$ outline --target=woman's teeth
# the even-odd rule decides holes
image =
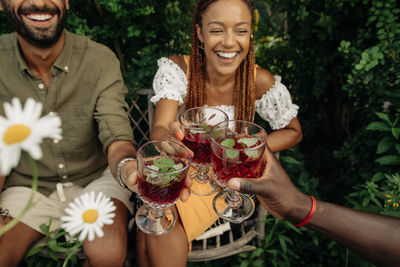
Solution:
[[[230,53],[222,52],[217,52],[217,55],[221,57],[228,58],[234,58],[237,54],[237,52]]]

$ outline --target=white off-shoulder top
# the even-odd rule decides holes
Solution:
[[[292,103],[291,97],[289,92],[285,85],[281,83],[281,76],[274,76],[275,82],[273,86],[259,99],[255,101],[255,108],[260,117],[267,121],[273,130],[281,129],[288,125],[291,120],[297,116],[299,106]],[[179,105],[182,106],[186,97],[188,81],[184,72],[174,61],[164,57],[158,60],[158,70],[155,75],[153,82],[153,88],[155,95],[149,100],[155,104],[161,99],[166,99],[178,101]],[[226,112],[230,119],[234,119],[234,106],[220,105],[216,107]]]

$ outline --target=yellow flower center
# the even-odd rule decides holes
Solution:
[[[82,218],[85,223],[92,223],[96,222],[97,218],[98,218],[98,214],[97,210],[93,209],[88,209],[82,214]]]
[[[31,133],[31,129],[25,125],[21,124],[17,124],[10,126],[5,132],[3,136],[4,143],[8,145],[10,145],[24,141]]]

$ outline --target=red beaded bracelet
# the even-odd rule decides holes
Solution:
[[[294,224],[294,226],[299,227],[305,226],[310,220],[314,214],[316,210],[316,199],[312,196],[308,196],[311,198],[312,202],[312,207],[309,213],[305,219],[301,222],[297,224]]]

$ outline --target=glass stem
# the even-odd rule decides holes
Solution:
[[[227,190],[228,196],[227,198],[226,196],[225,202],[229,207],[234,208],[238,208],[242,206],[242,197],[241,197],[239,192],[229,189]]]
[[[160,220],[164,215],[164,210],[161,208],[159,208],[151,207],[149,211],[149,214],[148,214],[151,219],[155,221]]]
[[[198,166],[198,175],[196,177],[196,181],[199,183],[207,183],[209,182],[209,178],[208,174],[209,170],[209,167],[210,166],[201,164],[201,165]]]

